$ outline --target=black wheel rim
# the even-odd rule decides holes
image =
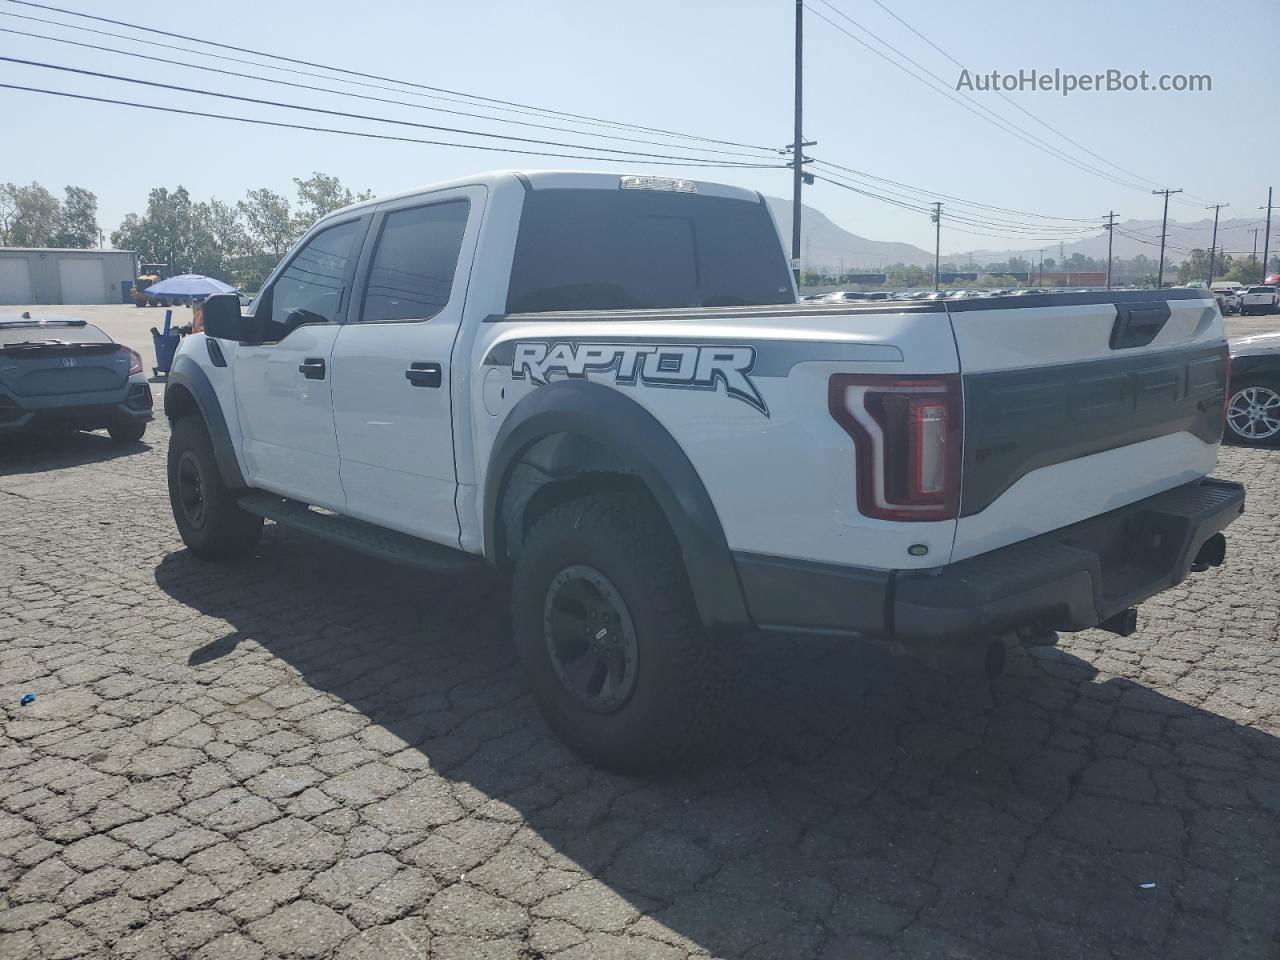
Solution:
[[[590,566],[573,566],[561,571],[549,584],[544,605],[544,634],[551,662],[561,683],[577,702],[593,712],[612,713],[624,706],[634,690],[638,664],[638,647],[634,625],[620,593],[607,577]]]
[[[177,481],[178,497],[186,518],[191,526],[198,528],[204,526],[206,515],[206,503],[203,491],[203,484],[199,465],[191,451],[185,451],[180,456],[177,469]]]

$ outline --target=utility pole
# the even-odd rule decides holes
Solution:
[[[942,206],[942,202],[935,202],[933,205],[934,209],[930,219],[936,224],[935,237],[935,291],[940,290],[940,226]]]
[[[794,132],[792,148],[793,184],[792,262],[793,271],[797,292],[800,284],[801,228],[801,192],[803,176],[801,159],[803,147],[802,121],[803,99],[802,95],[803,75],[802,65],[803,31],[803,0],[796,0],[795,10],[794,117]]]
[[[1152,195],[1164,195],[1164,201],[1158,275],[1157,289],[1163,289],[1163,272],[1167,227],[1167,216],[1169,196],[1176,193],[1182,193],[1182,188],[1176,189],[1153,190]]]
[[[1043,260],[1044,248],[1041,248],[1039,252],[1039,264],[1037,286],[1043,286]]]
[[[1257,243],[1259,228],[1254,228],[1248,231],[1252,234],[1253,240],[1251,259],[1250,264],[1251,268],[1256,267],[1257,263]]]
[[[1216,239],[1218,230],[1219,216],[1220,209],[1225,206],[1229,206],[1229,204],[1216,204],[1211,208],[1215,211],[1212,239],[1210,250],[1207,281],[1211,287],[1213,281],[1216,247]]]
[[[1260,283],[1265,281],[1267,275],[1269,252],[1269,241],[1271,221],[1271,213],[1273,208],[1272,199],[1272,188],[1268,187],[1268,199],[1266,207],[1266,223],[1264,233],[1264,243],[1261,275],[1259,281]]]
[[[1107,222],[1104,226],[1108,233],[1108,246],[1107,269],[1106,289],[1111,289],[1112,279],[1112,256],[1114,227],[1116,216],[1115,211],[1110,211],[1106,218]]]

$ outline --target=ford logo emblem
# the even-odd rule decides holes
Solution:
[[[64,367],[73,367],[76,365],[76,361],[74,357],[64,357],[61,362]]]

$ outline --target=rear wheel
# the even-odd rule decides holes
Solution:
[[[199,417],[187,416],[174,423],[168,451],[168,485],[172,511],[181,537],[191,551],[204,559],[221,560],[237,558],[251,553],[261,537],[263,518],[242,510],[222,479],[206,427]]]
[[[552,728],[568,745],[594,763],[612,769],[636,772],[683,762],[704,755],[715,740],[730,688],[730,662],[720,641],[703,630],[678,547],[662,515],[645,495],[604,494],[584,497],[552,508],[534,524],[517,562],[513,584],[514,633],[536,699]]]
[[[112,440],[118,443],[128,443],[140,441],[145,434],[146,421],[139,422],[122,422],[108,427],[108,433]]]
[[[1232,438],[1240,443],[1254,446],[1273,445],[1280,441],[1280,381],[1252,378],[1245,378],[1231,384],[1231,394],[1227,406],[1226,422]]]

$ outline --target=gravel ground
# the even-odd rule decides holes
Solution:
[[[0,957],[339,958],[794,958],[1280,958],[1280,609],[1275,576],[1280,517],[1280,452],[1224,449],[1219,474],[1249,485],[1249,512],[1229,530],[1228,562],[1143,606],[1140,632],[1125,639],[1094,631],[1065,637],[1060,648],[1017,653],[988,700],[895,660],[838,642],[765,637],[744,641],[735,667],[742,676],[721,761],[699,772],[635,781],[583,765],[546,731],[514,661],[500,583],[423,577],[270,527],[254,560],[235,567],[204,565],[184,551],[170,520],[163,470],[168,425],[155,423],[143,443],[120,448],[101,435],[8,442],[0,460]]]

